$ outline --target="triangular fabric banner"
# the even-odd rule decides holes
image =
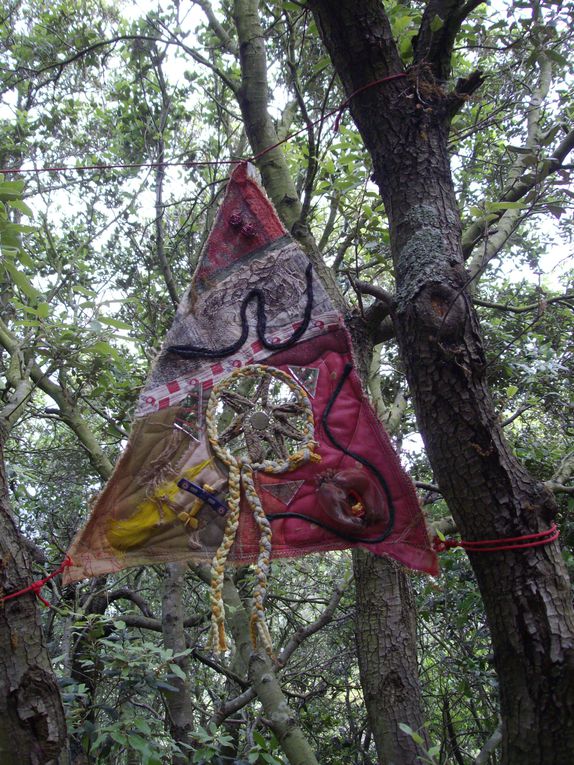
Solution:
[[[119,570],[125,567],[176,560],[213,561],[213,570],[222,583],[225,562],[254,563],[260,583],[264,581],[270,557],[296,557],[310,552],[359,547],[390,556],[410,567],[436,575],[437,565],[416,493],[362,390],[353,363],[350,338],[342,320],[301,248],[288,235],[254,176],[253,166],[241,163],[233,173],[215,223],[169,333],[142,392],[129,442],[112,476],[94,506],[87,524],[74,540],[69,552],[74,564],[65,571],[66,582]],[[263,584],[255,594],[254,622],[262,621]],[[297,490],[289,502],[284,501],[296,483]],[[221,639],[222,617],[217,616]],[[283,495],[276,487],[285,482]]]

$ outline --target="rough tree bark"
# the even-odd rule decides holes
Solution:
[[[361,684],[371,730],[380,761],[386,765],[418,765],[425,751],[398,724],[405,723],[422,737],[426,749],[430,747],[426,730],[423,726],[425,721],[417,664],[416,613],[415,599],[410,580],[403,567],[391,559],[376,557],[362,550],[353,552],[356,593],[356,620],[355,631]]]
[[[41,765],[56,760],[66,741],[66,730],[59,688],[52,672],[44,640],[36,598],[32,592],[0,605],[0,762],[4,765]],[[4,429],[0,426],[0,595],[26,588],[33,578],[25,544],[17,528],[9,507],[3,455]]]
[[[351,112],[369,152],[389,221],[396,282],[395,326],[420,428],[437,481],[463,537],[472,540],[517,536],[545,530],[556,509],[553,499],[543,485],[528,474],[507,446],[486,385],[486,366],[479,323],[464,287],[466,279],[461,242],[461,225],[450,171],[447,142],[451,117],[469,91],[481,83],[478,76],[458,84],[458,93],[446,94],[441,83],[448,78],[452,46],[461,22],[478,3],[452,0],[430,0],[425,11],[415,50],[415,64],[404,77],[366,89],[352,98]],[[484,602],[492,635],[503,717],[503,763],[515,765],[564,765],[574,759],[574,620],[568,580],[557,543],[525,550],[469,555]],[[309,0],[322,37],[348,96],[373,81],[405,71],[382,3],[377,0]],[[436,15],[444,21],[440,30],[432,31]]]

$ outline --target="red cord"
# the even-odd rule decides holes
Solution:
[[[344,111],[349,105],[354,96],[375,85],[384,83],[392,80],[407,77],[406,73],[397,73],[374,81],[362,86],[356,90],[340,105],[336,119],[333,128],[335,132],[338,132],[342,115]]]
[[[40,592],[43,586],[48,582],[64,571],[68,567],[73,565],[71,558],[67,556],[57,569],[50,575],[44,578],[31,583],[29,586],[13,593],[6,595],[0,599],[0,602],[4,602],[8,600],[13,599],[30,592],[33,592],[40,601],[47,607],[51,607],[51,604],[47,600],[43,598]]]
[[[493,552],[524,549],[548,544],[558,539],[560,532],[554,523],[550,528],[544,531],[536,533],[514,537],[473,541],[441,539],[436,535],[433,540],[433,546],[436,552],[443,552],[453,548],[459,547],[472,552]]]
[[[88,170],[125,169],[147,167],[152,168],[173,166],[188,167],[215,166],[223,164],[240,164],[244,162],[254,162],[269,152],[309,129],[325,121],[333,115],[337,115],[335,121],[333,129],[338,132],[342,115],[355,95],[371,87],[396,79],[407,77],[406,73],[396,73],[366,84],[356,90],[335,109],[328,112],[304,127],[287,135],[284,139],[280,140],[248,158],[239,159],[169,162],[134,163],[126,164],[101,164],[74,166],[61,166],[25,169],[15,168],[8,168],[0,169],[0,174],[55,172],[66,172]]]

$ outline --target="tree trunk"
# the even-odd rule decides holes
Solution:
[[[57,759],[66,741],[66,730],[59,689],[51,669],[43,637],[42,628],[35,595],[29,593],[0,605],[0,762],[5,765],[41,765]],[[31,569],[26,550],[9,508],[2,447],[3,435],[0,431],[0,595],[23,589],[31,583]]]
[[[416,612],[412,587],[403,566],[389,559],[376,557],[361,550],[353,551],[356,589],[356,636],[361,682],[370,726],[380,760],[387,765],[419,765],[424,751],[413,739],[399,727],[400,722],[406,724],[415,731],[428,743],[422,704],[417,702],[422,698],[417,668],[416,641]]]
[[[264,714],[284,753],[291,765],[320,765],[295,715],[291,710],[273,666],[271,659],[264,652],[254,652],[250,637],[249,615],[240,597],[237,587],[230,579],[225,578],[223,594],[225,603],[231,613],[228,619],[233,636],[237,653],[237,661],[243,672],[247,674],[250,682],[262,706]]]
[[[186,640],[184,626],[184,614],[182,598],[184,587],[184,573],[187,565],[176,563],[170,563],[165,566],[162,603],[162,629],[164,646],[171,649],[176,653],[183,653],[186,648]],[[193,711],[187,674],[190,665],[187,656],[174,660],[186,674],[186,679],[178,677],[172,677],[169,683],[178,689],[172,692],[166,691],[164,694],[169,720],[170,733],[177,744],[190,745],[190,733],[193,727]],[[172,760],[173,765],[183,765],[190,762],[191,754],[183,748],[181,755],[175,755]]]
[[[432,76],[431,66],[427,63],[414,68],[407,76],[366,89],[352,99],[351,110],[373,162],[375,176],[388,214],[397,290],[395,321],[399,345],[419,424],[433,471],[463,538],[477,540],[517,536],[545,530],[555,510],[554,501],[541,483],[531,477],[508,448],[486,386],[486,367],[479,323],[465,289],[466,276],[461,246],[461,227],[446,148],[450,121],[458,97],[447,94]],[[482,595],[492,635],[496,668],[499,677],[503,731],[503,761],[515,765],[565,765],[574,759],[574,620],[568,580],[558,544],[496,553],[469,554]],[[310,0],[324,41],[348,95],[376,80],[404,71],[382,3],[377,0]],[[430,28],[434,14],[426,12],[422,25]],[[446,14],[458,4],[444,3]],[[422,28],[418,38],[429,41]]]

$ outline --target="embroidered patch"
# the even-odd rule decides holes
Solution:
[[[290,505],[296,495],[301,487],[306,482],[303,480],[299,480],[297,481],[284,481],[280,483],[268,484],[261,485],[261,489],[273,496],[286,506]]]
[[[352,362],[351,341],[344,322],[302,249],[289,236],[245,163],[234,170],[214,226],[199,259],[197,269],[143,390],[130,440],[111,478],[95,504],[86,527],[76,537],[69,552],[74,564],[65,571],[66,583],[132,566],[176,560],[212,561],[213,646],[224,649],[222,586],[226,562],[255,564],[256,586],[253,594],[252,633],[269,651],[270,643],[262,608],[271,556],[288,557],[355,546],[391,556],[409,567],[436,574],[437,565],[416,494],[363,392]],[[216,493],[220,495],[223,507],[205,505]],[[206,493],[207,500],[192,490],[193,485]]]
[[[319,369],[315,368],[296,366],[288,366],[289,371],[297,382],[302,385],[308,394],[313,398],[315,397],[319,375]]]

